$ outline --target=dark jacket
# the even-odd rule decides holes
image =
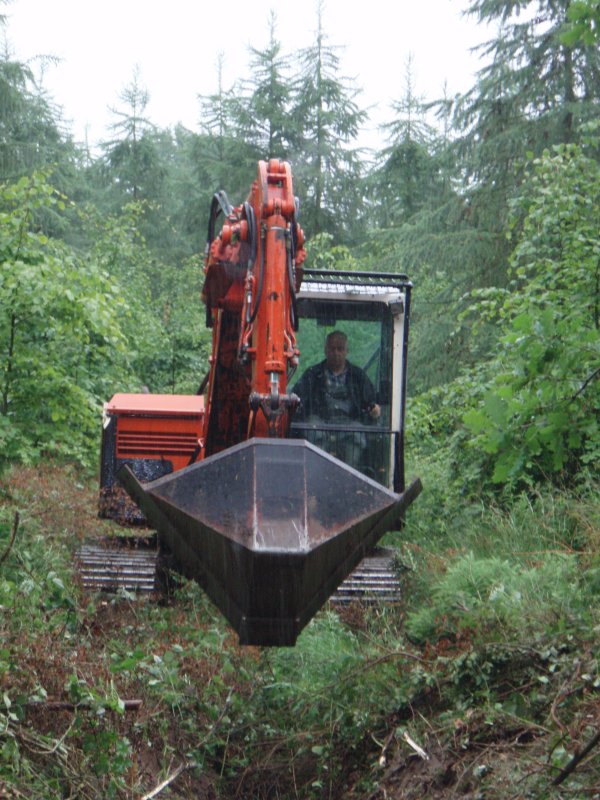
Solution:
[[[331,421],[331,402],[327,395],[326,360],[307,369],[292,389],[301,398],[301,404],[295,414],[295,420],[304,421],[312,417],[317,417],[324,421]],[[369,378],[363,370],[347,361],[346,366],[346,384],[349,403],[347,418],[369,424],[371,420],[368,414],[371,405],[376,402],[375,390]]]

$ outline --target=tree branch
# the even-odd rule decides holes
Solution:
[[[600,741],[600,731],[598,731],[581,751],[576,753],[568,763],[552,781],[552,785],[557,786],[561,784],[575,769],[579,763],[583,760]]]
[[[16,537],[19,525],[20,516],[18,511],[16,510],[14,518],[12,531],[10,539],[8,544],[4,552],[0,558],[0,566],[7,559],[14,544]]]
[[[594,380],[600,376],[600,367],[593,372],[588,377],[583,383],[577,391],[571,398],[571,400],[575,400],[579,395],[583,393],[589,384]]]
[[[155,797],[165,788],[174,781],[185,771],[195,766],[194,764],[187,762],[181,765],[169,776],[149,793],[143,796],[142,800],[150,800]]]

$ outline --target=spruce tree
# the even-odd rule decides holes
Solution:
[[[36,169],[63,164],[73,158],[73,149],[62,129],[59,111],[36,82],[31,66],[15,59],[6,46],[0,57],[0,180],[7,181],[30,173]]]
[[[507,199],[514,194],[522,178],[522,165],[527,151],[539,155],[545,147],[578,140],[581,122],[598,116],[600,108],[600,50],[580,40],[569,44],[564,37],[571,0],[541,0],[535,5],[524,0],[473,0],[466,11],[480,22],[498,25],[498,34],[480,48],[489,62],[480,71],[476,86],[457,100],[454,117],[454,125],[464,133],[459,140],[458,154],[463,160],[471,188],[471,202],[480,224],[490,229],[503,230],[507,217]]]
[[[295,125],[289,114],[291,100],[290,61],[289,57],[282,54],[281,45],[276,38],[276,14],[272,11],[269,20],[269,42],[263,49],[250,47],[249,78],[242,80],[239,85],[239,99],[235,108],[236,116],[236,134],[253,148],[257,157],[262,159],[277,158],[288,160],[297,138]]]
[[[102,145],[102,156],[86,170],[90,200],[106,213],[118,214],[130,204],[143,204],[143,216],[139,222],[140,229],[148,245],[160,259],[165,260],[189,254],[189,245],[172,223],[177,206],[171,177],[176,159],[177,145],[170,129],[157,129],[148,116],[149,93],[141,82],[139,72],[136,68],[131,80],[118,95],[122,104],[112,110],[116,120],[110,127],[114,137]]]
[[[295,82],[292,114],[301,140],[293,156],[296,188],[303,202],[302,213],[302,225],[311,236],[326,232],[341,240],[351,241],[359,238],[363,195],[362,188],[363,174],[360,151],[353,146],[366,115],[355,102],[358,91],[350,85],[350,79],[339,76],[340,60],[337,47],[328,44],[323,25],[323,8],[319,4],[315,43],[298,53],[299,74]]]
[[[217,91],[211,94],[199,96],[201,113],[200,118],[200,134],[195,137],[192,152],[195,175],[199,185],[205,195],[207,210],[214,191],[226,189],[235,205],[245,196],[256,173],[256,162],[257,154],[252,143],[248,143],[238,136],[238,129],[240,114],[240,101],[238,92],[233,87],[225,88],[223,76],[224,68],[224,55],[220,52],[217,62]]]
[[[511,243],[507,236],[511,205],[523,182],[528,155],[539,155],[550,146],[579,139],[584,121],[598,116],[600,93],[600,52],[579,39],[572,44],[563,40],[569,0],[542,0],[535,5],[523,0],[473,0],[467,10],[480,21],[498,25],[498,34],[481,48],[486,62],[471,90],[455,100],[452,116],[456,195],[436,210],[425,209],[397,230],[397,242],[383,257],[392,257],[418,281],[420,289],[415,295],[413,371],[421,387],[449,380],[463,367],[472,367],[494,352],[497,332],[493,325],[482,325],[476,338],[460,320],[471,290],[480,287],[506,286]],[[447,101],[438,103],[441,111],[447,111]],[[520,227],[516,222],[512,232],[517,235]]]
[[[119,95],[121,106],[110,109],[117,120],[109,127],[116,137],[103,144],[104,160],[107,166],[113,186],[117,187],[122,201],[147,199],[153,193],[148,185],[149,180],[156,183],[159,169],[159,159],[153,135],[156,129],[147,116],[146,112],[150,97],[148,90],[142,85],[139,69],[136,67],[130,81],[121,91]]]
[[[412,53],[407,60],[405,70],[405,90],[402,97],[392,103],[393,120],[382,127],[387,134],[388,145],[378,154],[375,167],[370,178],[375,205],[376,225],[384,228],[400,224],[409,219],[423,207],[439,204],[443,197],[443,175],[437,156],[437,132],[426,118],[426,107],[423,98],[415,93]]]

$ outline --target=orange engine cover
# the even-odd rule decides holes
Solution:
[[[172,462],[174,472],[189,464],[192,456],[197,448],[201,432],[204,409],[204,400],[202,396],[188,395],[117,394],[105,406],[105,414],[116,417],[116,459],[167,459]]]
[[[145,523],[143,516],[125,494],[116,477],[117,471],[127,463],[141,480],[149,480],[183,469],[195,460],[201,448],[201,436],[204,413],[204,397],[196,395],[134,394],[118,393],[105,405],[101,462],[100,515],[128,525]]]

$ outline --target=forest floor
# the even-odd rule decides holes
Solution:
[[[572,605],[561,593],[560,607],[546,599],[544,627],[499,614],[468,617],[466,594],[456,593],[455,610],[447,614],[452,636],[436,617],[437,636],[418,635],[425,622],[405,606],[370,611],[358,605],[340,612],[326,607],[301,635],[297,647],[278,651],[239,647],[234,634],[195,585],[182,580],[171,598],[138,599],[124,592],[114,596],[84,593],[78,581],[73,556],[82,541],[121,532],[97,518],[95,485],[68,467],[10,469],[0,483],[0,798],[130,798],[134,800],[157,798],[329,798],[333,800],[414,800],[418,798],[502,800],[533,798],[600,798],[600,675],[598,671],[599,618],[592,602],[600,587],[600,572],[592,555],[577,566],[588,582],[583,606]],[[441,557],[409,540],[404,554],[425,572],[437,571]],[[597,507],[577,505],[580,533],[599,538]],[[564,564],[572,554],[572,541],[549,580],[578,592],[575,574],[565,579]],[[416,594],[424,591],[426,575],[406,580]],[[451,614],[461,612],[466,623],[456,627]],[[524,613],[537,614],[533,603]]]

